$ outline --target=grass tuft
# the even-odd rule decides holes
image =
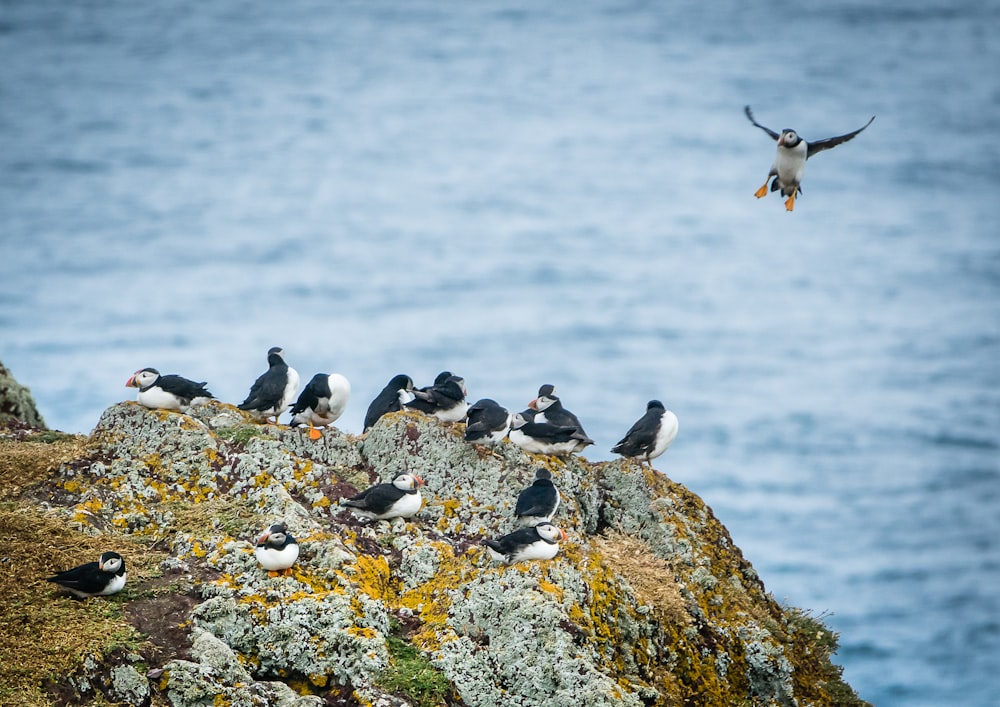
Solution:
[[[390,658],[390,667],[379,676],[378,683],[386,691],[405,697],[415,707],[438,707],[445,704],[445,700],[451,691],[451,684],[441,671],[434,667],[428,659],[411,644],[396,636],[389,636],[387,642]]]

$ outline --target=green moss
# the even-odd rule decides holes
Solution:
[[[787,640],[787,651],[794,666],[793,681],[796,695],[802,703],[820,706],[864,707],[868,705],[842,678],[843,668],[833,663],[831,658],[838,648],[838,634],[825,626],[821,620],[823,616],[813,616],[811,612],[793,607],[783,607]]]
[[[242,446],[247,444],[250,439],[257,437],[262,437],[266,436],[261,427],[254,425],[244,424],[231,427],[222,427],[215,430],[215,434],[220,438]]]
[[[411,644],[396,636],[389,636],[387,642],[390,658],[390,667],[379,676],[377,681],[378,685],[387,691],[403,696],[416,707],[436,707],[445,703],[445,698],[451,693],[451,684],[442,672],[433,666],[430,661]]]

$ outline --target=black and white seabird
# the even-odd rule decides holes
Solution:
[[[552,559],[558,553],[560,540],[566,541],[566,532],[548,522],[542,522],[537,525],[519,529],[496,540],[488,539],[483,541],[492,559],[497,562],[503,562],[510,564],[523,560],[543,560]]]
[[[550,522],[559,505],[560,498],[559,493],[551,479],[551,472],[542,466],[536,470],[533,484],[519,493],[516,504],[514,514],[523,525],[530,526],[535,526],[543,522]]]
[[[542,423],[549,423],[553,425],[564,427],[576,427],[585,438],[586,433],[577,416],[563,407],[561,400],[555,394],[555,387],[550,384],[544,384],[539,388],[537,397],[529,403],[529,408],[537,411],[533,422]],[[588,444],[593,444],[593,440],[587,441],[580,440],[572,451],[580,452]]]
[[[383,415],[392,412],[397,412],[403,409],[403,404],[413,399],[412,391],[414,386],[412,379],[408,376],[403,374],[396,374],[370,404],[366,414],[363,431],[367,432]]]
[[[635,457],[651,465],[651,460],[663,454],[675,439],[678,431],[678,419],[674,413],[665,409],[663,403],[657,400],[648,401],[646,413],[632,426],[621,440],[612,448],[612,452],[627,457]]]
[[[560,426],[545,422],[537,422],[538,416],[534,417],[536,421],[530,421],[521,413],[515,413],[512,417],[510,430],[508,436],[511,441],[526,452],[550,455],[567,455],[595,442],[575,426]]]
[[[756,122],[748,104],[745,108],[745,113],[752,124],[765,132],[773,139],[777,141],[777,153],[773,164],[764,183],[755,193],[756,198],[763,198],[768,192],[768,184],[770,180],[770,191],[780,190],[781,195],[786,197],[785,206],[788,211],[793,211],[796,195],[801,192],[801,181],[807,159],[820,152],[834,147],[850,140],[867,128],[874,121],[875,115],[861,128],[843,135],[810,142],[805,141],[793,129],[784,129],[779,133]]]
[[[277,417],[286,410],[298,392],[300,380],[298,372],[285,363],[283,350],[279,347],[272,347],[268,352],[267,359],[270,368],[258,377],[251,388],[246,399],[238,407],[251,413],[257,417],[266,419],[273,416],[277,423]]]
[[[291,568],[299,556],[299,546],[296,540],[288,531],[285,523],[278,523],[271,526],[261,534],[256,543],[255,550],[255,555],[261,566],[269,572],[270,576],[275,576],[280,572]]]
[[[372,486],[353,497],[341,501],[342,505],[349,507],[359,516],[380,520],[385,520],[398,517],[407,518],[416,514],[420,509],[422,502],[419,487],[425,484],[423,480],[418,474],[398,474],[391,483],[383,483]]]
[[[464,379],[455,375],[444,377],[446,372],[441,372],[432,386],[414,391],[415,398],[405,404],[406,408],[420,411],[428,415],[432,415],[445,422],[456,422],[465,419],[468,408],[466,398],[467,392]]]
[[[137,371],[127,380],[126,387],[138,387],[137,402],[147,408],[182,411],[194,404],[199,404],[215,397],[205,388],[206,382],[195,382],[181,376],[172,374],[162,375],[154,368],[147,367]]]
[[[330,425],[341,417],[350,397],[351,387],[347,378],[340,374],[317,373],[307,384],[290,410],[293,426],[308,425],[310,439],[320,439],[321,433],[316,428]]]
[[[506,437],[510,427],[511,415],[506,409],[491,399],[481,399],[468,408],[466,429],[464,436],[465,440],[477,444],[493,447]]]
[[[114,594],[122,590],[125,585],[127,576],[124,559],[116,552],[109,551],[103,553],[98,562],[89,562],[69,570],[61,572],[45,579],[57,584],[79,598],[84,599],[95,596],[105,596]]]

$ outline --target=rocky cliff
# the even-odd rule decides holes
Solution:
[[[549,707],[675,705],[863,705],[830,661],[837,637],[807,612],[777,605],[707,504],[682,486],[629,460],[603,463],[529,455],[507,442],[491,453],[463,441],[461,428],[412,413],[390,414],[360,438],[329,429],[317,442],[290,428],[254,424],[235,407],[214,401],[189,414],[148,410],[128,401],[107,409],[89,438],[39,431],[36,423],[7,423],[0,435],[0,534],[5,562],[0,600],[11,617],[0,629],[0,703],[9,704],[296,705],[545,705]],[[514,529],[512,506],[539,466],[549,467],[563,500],[554,520],[569,536],[554,560],[496,565],[479,543]],[[340,507],[337,500],[406,469],[424,478],[424,509],[412,520],[363,521]],[[123,593],[82,601],[60,595],[41,579],[55,571],[93,559],[109,548],[125,556],[130,577]],[[264,526],[282,519],[300,542],[300,560],[286,576],[270,577],[255,561],[251,545]]]

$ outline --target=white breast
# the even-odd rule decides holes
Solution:
[[[181,404],[177,397],[165,391],[157,385],[145,391],[139,391],[137,398],[137,402],[145,407],[152,409],[181,410]]]
[[[388,510],[383,514],[377,517],[384,520],[399,517],[410,517],[416,514],[420,510],[422,503],[421,493],[418,491],[412,494],[407,493]]]
[[[102,595],[109,595],[114,594],[122,590],[126,584],[127,573],[123,573],[121,576],[117,575],[112,578],[107,587],[98,594]]]
[[[542,540],[538,540],[528,545],[512,555],[510,562],[515,562],[525,560],[544,560],[551,559],[557,555],[559,548],[558,543],[549,543]]]
[[[280,550],[264,546],[255,547],[255,556],[263,568],[269,571],[276,571],[290,568],[296,562],[299,552],[299,547],[297,543],[292,543]]]

